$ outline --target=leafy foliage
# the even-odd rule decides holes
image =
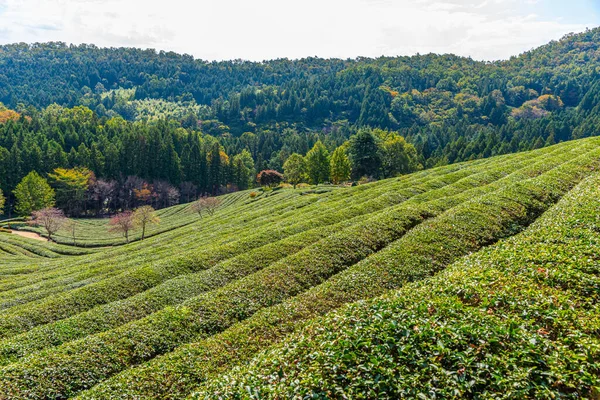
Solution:
[[[236,387],[232,392],[214,392],[212,397],[244,398],[341,397],[396,398],[400,397],[447,398],[503,397],[508,398],[595,398],[598,394],[599,367],[597,361],[600,350],[595,313],[597,309],[598,260],[596,256],[600,242],[595,227],[598,223],[600,175],[594,173],[524,233],[463,259],[433,278],[409,285],[380,299],[350,306],[320,320],[316,320],[247,367],[239,380],[227,379],[227,383],[215,386]]]
[[[32,171],[16,186],[14,193],[17,202],[16,205],[16,211],[21,215],[29,215],[33,212],[46,208],[51,207],[55,204],[55,192],[48,184],[46,180],[33,171]]]

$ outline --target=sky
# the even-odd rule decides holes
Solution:
[[[86,43],[104,47],[130,47],[151,48],[189,54],[205,60],[243,59],[256,61],[285,57],[293,59],[311,56],[345,58],[409,55],[431,53],[452,53],[480,60],[505,59],[557,39],[570,32],[578,32],[600,25],[600,0],[315,0],[0,0],[0,43],[61,41],[74,44]]]

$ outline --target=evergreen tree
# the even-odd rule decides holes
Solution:
[[[250,153],[248,150],[244,149],[241,153],[234,156],[233,161],[233,170],[234,176],[233,180],[240,190],[245,190],[252,184],[255,173],[254,166],[254,162]]]
[[[216,194],[218,192],[221,182],[222,168],[220,150],[221,152],[220,144],[215,141],[212,146],[209,155],[209,189],[212,194]]]
[[[351,173],[351,166],[349,158],[346,154],[346,150],[341,146],[333,152],[330,163],[330,174],[331,180],[334,184],[338,184],[349,180]]]
[[[305,157],[306,163],[306,169],[308,177],[313,185],[329,181],[329,153],[323,143],[319,139]]]
[[[365,129],[361,129],[357,134],[351,137],[349,141],[348,152],[352,167],[352,176],[355,180],[365,176],[379,177],[381,166],[381,158],[377,141],[377,139],[370,130]]]
[[[54,206],[55,193],[53,189],[48,185],[47,181],[34,171],[25,176],[15,188],[14,193],[16,200],[16,205],[15,209],[18,214],[24,216],[30,215],[32,212]]]

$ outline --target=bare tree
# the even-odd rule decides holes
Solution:
[[[144,180],[136,176],[128,176],[126,180],[122,184],[119,191],[120,208],[125,209],[129,208],[134,206],[136,201],[136,190],[142,190],[145,182]]]
[[[72,237],[73,241],[73,245],[76,246],[76,239],[77,223],[72,219],[67,219],[65,222],[64,226],[63,226],[65,230],[67,230]]]
[[[133,218],[133,213],[130,211],[125,211],[118,214],[111,218],[109,222],[109,231],[122,234],[126,238],[126,242],[129,243],[129,233],[135,226]]]
[[[95,183],[92,189],[93,191],[93,198],[97,205],[97,214],[101,214],[104,209],[111,209],[111,202],[114,206],[115,199],[118,193],[117,188],[117,183],[114,181],[110,181],[99,179]]]
[[[210,215],[213,215],[216,210],[221,204],[221,199],[214,197],[201,197],[191,205],[191,211],[197,213],[202,219],[202,213],[205,212]]]
[[[180,188],[181,196],[185,198],[187,203],[189,203],[191,198],[195,198],[197,191],[197,187],[191,182],[183,182],[180,186]]]
[[[59,209],[51,207],[32,212],[32,219],[30,222],[31,225],[38,226],[42,226],[47,233],[48,239],[52,241],[52,236],[65,224],[66,218],[63,211]]]
[[[156,224],[160,223],[160,218],[156,215],[154,207],[148,206],[143,206],[135,210],[133,214],[133,220],[135,224],[142,227],[142,235],[141,239],[144,240],[145,234],[146,226],[150,224]]]
[[[168,207],[178,204],[180,199],[180,194],[179,190],[174,187],[170,187],[167,194]]]
[[[157,181],[153,184],[155,195],[155,206],[158,208],[163,208],[171,206],[178,204],[180,196],[179,190],[169,183],[165,181]]]

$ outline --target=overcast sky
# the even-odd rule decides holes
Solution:
[[[310,0],[39,0],[0,0],[0,43],[62,41],[69,43],[91,43],[101,46],[126,46],[170,50],[208,60],[237,59],[261,60],[284,57],[295,58],[310,56],[352,58],[359,56],[410,55],[417,53],[451,53],[487,60],[504,59],[543,44],[571,32],[577,32],[600,25],[600,0]]]

